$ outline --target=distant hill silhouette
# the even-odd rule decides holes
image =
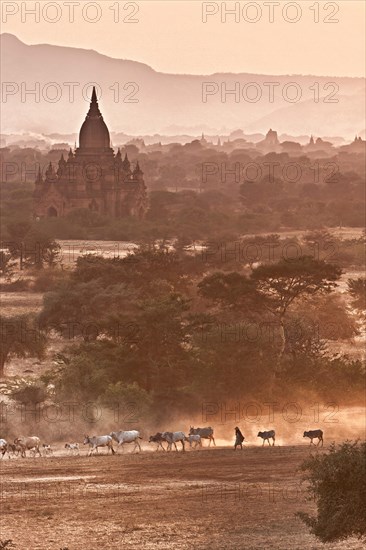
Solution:
[[[25,83],[29,89],[34,88],[35,82],[39,82],[42,91],[48,82],[57,82],[61,87],[62,95],[60,100],[54,103],[45,100],[41,95],[39,104],[29,95],[23,103],[19,92],[5,101],[2,96],[2,128],[5,133],[26,131],[56,133],[66,133],[75,132],[84,120],[88,104],[82,97],[81,88],[91,82],[100,84],[103,92],[100,102],[103,115],[111,131],[137,134],[170,133],[169,128],[186,132],[193,128],[215,128],[219,131],[241,128],[246,132],[266,132],[270,126],[280,133],[327,135],[339,135],[350,138],[364,130],[365,110],[364,100],[365,88],[365,79],[345,77],[290,76],[220,73],[202,76],[159,73],[145,64],[134,61],[111,58],[92,50],[56,46],[44,44],[28,46],[12,34],[2,34],[0,38],[1,50],[1,76],[3,82]],[[202,103],[202,86],[203,82],[226,82],[227,88],[233,88],[237,81],[243,86],[251,81],[257,83],[263,92],[262,99],[255,103],[242,100],[237,104],[230,95],[225,103],[221,101],[219,93],[209,98],[207,103]],[[338,84],[339,92],[334,96],[340,103],[316,103],[312,100],[314,92],[308,88],[319,82],[320,97],[329,95],[333,88],[324,91],[324,87],[329,81]],[[302,100],[295,104],[287,102],[282,98],[281,89],[290,82],[295,82],[302,88]],[[139,90],[135,97],[139,103],[123,103],[123,98],[134,91],[133,86],[123,91],[123,86],[130,82],[138,83]],[[275,88],[275,101],[271,104],[265,82],[277,82],[281,84]],[[81,85],[75,88],[75,101],[70,103],[67,82],[77,82]],[[120,90],[120,101],[114,102],[114,92],[110,88],[118,81]],[[56,90],[49,88],[49,97]]]

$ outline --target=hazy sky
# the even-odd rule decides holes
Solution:
[[[30,44],[46,43],[92,49],[113,57],[141,61],[160,71],[175,73],[208,74],[215,72],[249,72],[269,74],[310,74],[330,76],[363,76],[365,72],[365,13],[366,3],[362,0],[315,1],[311,0],[282,1],[202,2],[198,0],[148,0],[133,2],[103,0],[98,2],[84,0],[74,1],[1,1],[2,17],[1,31],[15,34],[24,42]],[[41,19],[36,24],[35,16],[26,10],[39,9]],[[225,15],[221,5],[228,10],[237,9],[236,15]],[[206,24],[202,19],[204,12],[217,12],[207,16]],[[135,19],[136,23],[123,22],[123,18]],[[69,22],[71,10],[74,10],[74,22]],[[325,22],[326,18],[339,22]],[[96,23],[89,21],[100,18]]]

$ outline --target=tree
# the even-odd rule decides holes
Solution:
[[[27,356],[35,356],[40,359],[44,357],[46,349],[46,340],[44,332],[40,330],[35,316],[29,315],[20,315],[12,317],[0,317],[1,340],[0,345],[0,377],[4,376],[4,370],[6,362],[13,356],[23,358]]]
[[[11,240],[8,244],[10,255],[15,259],[19,258],[20,262],[20,269],[26,268],[30,266],[34,266],[38,269],[42,269],[44,265],[53,266],[61,260],[61,247],[47,231],[36,223],[32,224],[25,222],[18,225],[12,224],[8,226],[8,230]]]
[[[149,299],[139,302],[139,312],[135,318],[138,331],[136,342],[136,350],[139,356],[139,384],[148,391],[163,389],[169,391],[172,387],[186,384],[185,371],[185,365],[187,357],[187,346],[189,342],[188,333],[188,323],[184,320],[189,308],[189,301],[181,295],[176,293],[168,293],[159,297]]]
[[[240,309],[253,300],[255,290],[255,286],[252,281],[243,275],[236,272],[232,272],[227,274],[221,272],[217,272],[204,278],[198,285],[199,293],[204,297],[227,305],[232,308],[238,308]]]
[[[357,318],[350,313],[345,296],[339,292],[335,292],[330,295],[316,295],[313,297],[309,297],[304,301],[299,301],[292,307],[292,312],[301,317],[309,323],[312,323],[317,333],[319,338],[332,341],[349,340],[353,338],[359,334],[359,329],[357,325]]]
[[[285,316],[292,304],[298,300],[324,293],[329,293],[336,287],[342,271],[337,265],[328,264],[322,260],[316,260],[309,256],[302,256],[293,260],[282,259],[276,264],[261,265],[252,271],[251,278],[256,283],[256,290],[260,298],[260,302],[276,319],[279,323],[282,343],[279,354],[280,360],[286,348]]]
[[[311,231],[305,234],[303,238],[304,242],[310,253],[313,257],[319,259],[323,256],[328,258],[333,257],[336,252],[338,257],[339,252],[340,244],[336,237],[335,237],[330,233],[326,230],[321,229],[317,230]]]
[[[313,455],[302,464],[301,468],[305,473],[304,478],[309,484],[309,491],[311,495],[317,501],[317,517],[312,517],[302,512],[297,514],[310,528],[312,533],[323,542],[333,542],[346,539],[351,536],[366,537],[366,470],[366,443],[354,443],[347,441],[340,445],[331,444],[329,455]]]
[[[264,264],[253,270],[250,277],[235,272],[227,274],[218,272],[205,277],[198,285],[199,293],[206,298],[210,299],[247,318],[257,315],[261,320],[266,321],[267,327],[273,336],[271,341],[275,342],[278,334],[281,343],[280,348],[276,353],[277,357],[272,368],[269,390],[273,391],[276,378],[285,351],[298,354],[310,349],[317,355],[321,352],[322,343],[317,344],[314,338],[314,330],[305,330],[304,340],[298,350],[290,342],[290,336],[288,315],[294,303],[299,302],[323,293],[328,293],[332,291],[341,275],[341,268],[307,256],[303,256],[295,260],[281,260],[274,264]],[[266,314],[275,318],[275,326],[271,327],[272,321],[266,319]]]
[[[146,392],[172,392],[172,388],[178,389],[187,385],[186,365],[189,325],[185,318],[188,307],[187,301],[181,295],[170,293],[156,298],[136,301],[136,308],[129,320],[123,317],[124,311],[118,315],[118,307],[107,317],[110,307],[103,305],[103,297],[97,310],[100,316],[100,323],[97,328],[103,326],[103,334],[98,338],[91,338],[77,346],[69,347],[70,363],[64,368],[59,387],[64,394],[73,391],[81,395],[97,398],[103,394],[109,385],[113,386],[118,383],[127,384],[136,384]],[[102,307],[107,310],[103,317]]]
[[[81,336],[86,342],[95,340],[101,337],[120,338],[123,327],[127,328],[132,319],[136,297],[132,290],[123,283],[112,285],[102,285],[98,279],[93,279],[86,282],[76,282],[72,280],[62,284],[53,291],[46,294],[44,298],[44,306],[39,318],[42,327],[49,330],[55,330],[69,340]]]
[[[341,269],[337,266],[328,264],[321,260],[315,260],[308,256],[302,256],[295,260],[281,260],[275,264],[267,264],[261,265],[253,270],[249,278],[236,272],[226,274],[218,272],[206,277],[198,284],[199,292],[205,297],[228,305],[233,308],[240,309],[253,309],[259,312],[268,311],[279,323],[282,344],[279,355],[281,359],[286,347],[285,317],[293,303],[299,300],[322,293],[328,293],[332,291],[341,275]]]
[[[366,278],[361,277],[356,279],[348,279],[348,291],[352,298],[352,304],[354,308],[360,311],[366,310]]]
[[[11,254],[2,250],[0,252],[0,275],[4,277],[6,280],[10,282],[13,276],[14,276],[15,270],[16,261],[13,260]]]

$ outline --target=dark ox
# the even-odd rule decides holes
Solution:
[[[161,432],[157,432],[155,435],[151,435],[149,439],[149,443],[157,443],[157,446],[156,451],[160,450],[159,449],[160,446],[164,452],[165,450],[163,444],[166,440],[167,439],[164,439]]]
[[[269,430],[271,431],[258,432],[258,433],[257,437],[261,437],[263,439],[263,443],[262,445],[263,447],[266,440],[270,446],[270,441],[268,440],[272,439],[273,443],[272,445],[274,446],[275,444],[275,431],[273,430]]]
[[[313,444],[315,445],[312,440],[317,438],[318,440],[317,447],[321,441],[323,447],[323,431],[319,429],[316,430],[305,431],[302,437],[306,437],[310,438],[310,445]]]

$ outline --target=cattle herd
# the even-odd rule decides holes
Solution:
[[[182,431],[172,432],[159,432],[149,437],[149,443],[155,443],[157,452],[160,448],[164,451],[171,451],[173,445],[178,452],[177,442],[181,445],[182,451],[185,451],[185,444],[188,443],[191,448],[202,447],[202,439],[208,440],[208,447],[212,442],[216,446],[213,427],[197,428],[191,427],[187,437]],[[102,447],[106,447],[108,453],[116,454],[116,450],[113,445],[115,442],[117,447],[123,448],[124,444],[134,443],[134,450],[141,451],[141,447],[139,442],[142,438],[138,430],[131,430],[127,431],[119,430],[121,431],[112,432],[108,435],[94,436],[85,435],[83,443],[89,446],[88,456],[98,452],[98,448]],[[35,436],[22,436],[15,439],[13,444],[4,439],[0,439],[0,452],[3,458],[6,453],[8,457],[15,456],[26,457],[26,451],[29,451],[29,456],[53,456],[53,450],[50,444],[43,443],[42,445],[39,437]],[[321,444],[323,447],[323,431],[319,429],[315,430],[305,431],[303,437],[310,438],[310,445],[315,445],[312,439],[318,439],[317,445]],[[270,439],[273,447],[275,444],[275,430],[258,432],[258,436],[263,440],[262,447],[267,441],[270,446]],[[66,443],[64,447],[70,455],[79,455],[80,450],[78,442]],[[242,444],[246,439],[237,426],[235,429],[235,436],[234,451],[239,445],[242,450]]]

